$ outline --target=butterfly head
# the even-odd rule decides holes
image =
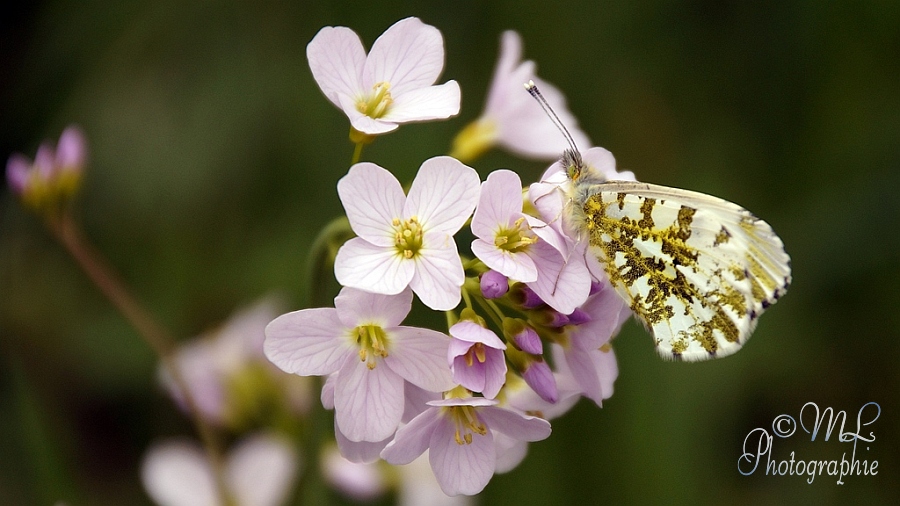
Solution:
[[[584,171],[585,167],[580,152],[576,149],[566,149],[563,153],[560,161],[570,181],[577,181]]]

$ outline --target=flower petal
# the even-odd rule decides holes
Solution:
[[[455,81],[451,80],[443,84],[411,90],[395,97],[386,114],[380,118],[382,121],[402,123],[440,119],[445,119],[459,114],[461,101],[459,84]]]
[[[489,429],[486,434],[471,433],[472,440],[471,444],[459,444],[456,440],[456,426],[444,417],[442,423],[438,423],[432,433],[429,448],[429,459],[436,477],[444,493],[451,496],[460,494],[473,495],[482,491],[494,474],[496,459],[492,433]]]
[[[425,161],[422,165],[412,184],[404,208],[403,218],[417,216],[426,231],[442,232],[451,236],[459,230],[471,214],[479,198],[480,180],[475,170],[448,156],[438,156]]]
[[[347,27],[323,27],[307,46],[307,56],[313,76],[323,93],[334,105],[341,107],[339,96],[343,95],[352,99],[362,94],[361,76],[366,59],[365,50],[357,34]]]
[[[383,360],[391,369],[409,382],[426,390],[437,392],[442,392],[451,389],[454,385],[446,359],[447,351],[451,339],[442,333],[428,329],[412,327],[397,327],[388,330],[388,339],[390,344],[388,348],[388,356]]]
[[[443,417],[440,409],[427,409],[404,426],[398,429],[393,439],[381,453],[381,457],[388,462],[395,465],[404,465],[410,463],[427,450],[436,424],[442,421]]]
[[[398,326],[410,312],[413,296],[410,290],[404,290],[396,295],[385,295],[344,287],[335,299],[335,307],[339,318],[346,327],[352,328],[362,325],[376,325],[385,328]]]
[[[492,429],[503,433],[515,439],[532,442],[545,439],[551,435],[551,424],[542,418],[527,415],[523,415],[511,410],[493,406],[488,406],[479,409],[479,415],[488,425]]]
[[[514,172],[502,169],[491,172],[482,185],[478,205],[474,212],[471,224],[472,232],[478,237],[487,241],[493,241],[496,231],[500,228],[510,228],[515,220],[521,216],[523,206],[521,178]]]
[[[593,360],[592,354],[597,353],[603,353],[598,350],[586,350],[573,346],[566,348],[564,354],[566,363],[572,375],[575,379],[579,386],[583,395],[594,401],[597,405],[602,407],[602,400],[608,396],[604,395],[603,386],[600,379],[597,368]]]
[[[357,237],[349,240],[340,248],[335,259],[335,275],[338,282],[342,285],[372,292],[391,295],[400,293],[408,286],[415,273],[416,264],[403,258],[393,247],[387,248],[374,245],[361,238]]]
[[[508,251],[502,250],[490,243],[481,239],[475,239],[471,246],[472,252],[490,268],[514,280],[527,283],[536,281],[538,276],[538,271],[533,260],[524,252],[513,253]]]
[[[6,173],[7,181],[14,191],[20,194],[23,192],[28,183],[32,166],[31,160],[21,154],[16,153],[10,156],[6,168]]]
[[[493,348],[503,350],[507,349],[505,343],[492,331],[470,320],[461,320],[449,328],[449,332],[454,338],[471,343],[481,343]]]
[[[444,63],[444,51],[442,35],[437,28],[425,24],[417,18],[411,17],[399,21],[387,29],[374,43],[365,63],[363,74],[364,88],[382,82],[390,83],[390,92],[394,95],[401,95],[411,90],[432,85],[441,73]]]
[[[360,237],[375,245],[391,248],[395,243],[393,222],[401,217],[404,203],[406,199],[402,188],[396,178],[388,171],[374,163],[362,162],[352,166],[346,175],[339,180],[337,186],[339,196],[345,210],[352,229]]]
[[[459,303],[461,298],[460,289],[464,281],[465,277],[461,262],[452,238],[448,237],[446,245],[443,249],[421,249],[415,263],[415,273],[410,281],[409,285],[425,305],[432,309],[441,311],[454,309]],[[429,240],[429,236],[434,234],[426,234],[424,243],[433,242]]]
[[[484,389],[481,391],[484,396],[491,399],[495,398],[506,381],[507,366],[503,350],[488,347],[485,351],[486,358],[485,363],[485,382]]]
[[[560,253],[546,242],[538,241],[529,249],[529,253],[538,268],[538,278],[536,282],[527,284],[537,295],[549,305],[561,313],[570,314],[588,298],[591,279],[582,257],[575,255],[566,262]]]
[[[495,432],[494,437],[495,449],[497,456],[496,467],[495,472],[499,474],[508,472],[515,468],[524,459],[527,454],[528,446],[527,442],[515,439],[508,436],[501,432]]]
[[[369,463],[377,461],[381,452],[392,438],[390,436],[382,441],[376,442],[361,441],[359,442],[350,441],[340,430],[335,419],[334,428],[336,442],[341,456],[353,463]]]
[[[379,361],[373,369],[369,369],[366,362],[360,361],[358,356],[349,356],[346,360],[339,373],[335,387],[335,412],[336,420],[341,432],[351,441],[363,441],[378,442],[390,437],[398,427],[404,408],[403,379],[383,363]]]
[[[354,344],[349,335],[351,331],[341,323],[337,316],[337,310],[330,308],[316,308],[301,310],[281,315],[267,325],[265,330],[264,353],[271,362],[286,372],[307,376],[312,375],[326,375],[338,370],[348,355],[355,356]]]
[[[155,444],[147,453],[141,467],[141,480],[150,497],[158,504],[166,506],[218,506],[218,498],[213,475],[204,452],[195,443],[179,440],[173,440]]]
[[[244,438],[232,451],[227,462],[227,483],[231,486],[238,504],[257,506],[277,506],[284,503],[298,470],[298,462],[297,456],[287,441],[271,435],[260,434]]]

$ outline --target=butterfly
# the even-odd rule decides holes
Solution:
[[[561,162],[569,179],[566,219],[600,262],[610,283],[653,336],[657,351],[664,358],[694,361],[730,355],[740,349],[750,336],[763,312],[784,295],[791,281],[790,259],[781,240],[769,225],[738,205],[703,193],[639,182],[610,180],[586,164],[562,124],[554,118],[572,146],[564,152]],[[552,109],[543,101],[542,105],[554,119]],[[528,90],[538,98],[541,94],[533,87]]]

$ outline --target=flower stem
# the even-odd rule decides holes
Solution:
[[[360,159],[364,144],[363,142],[356,142],[355,145],[354,152],[351,161],[351,165],[358,163]]]
[[[318,307],[330,305],[331,300],[327,295],[328,273],[333,272],[333,266],[337,251],[344,243],[355,235],[346,216],[341,216],[331,221],[321,230],[311,246],[306,267],[306,275],[307,288],[306,299],[307,307]]]
[[[202,416],[182,374],[173,357],[175,342],[169,333],[159,324],[152,317],[131,294],[112,268],[90,244],[68,211],[55,215],[49,216],[45,223],[56,238],[66,249],[96,286],[139,333],[156,354],[180,391],[196,430],[203,443],[215,477],[219,496],[224,499],[223,504],[230,505],[236,504],[227,489],[223,477],[221,448],[212,428]]]

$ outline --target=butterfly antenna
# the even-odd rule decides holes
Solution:
[[[563,135],[570,147],[571,154],[580,162],[580,153],[571,135],[556,113],[538,89],[532,79],[523,85],[529,93],[538,103],[554,124]]]

